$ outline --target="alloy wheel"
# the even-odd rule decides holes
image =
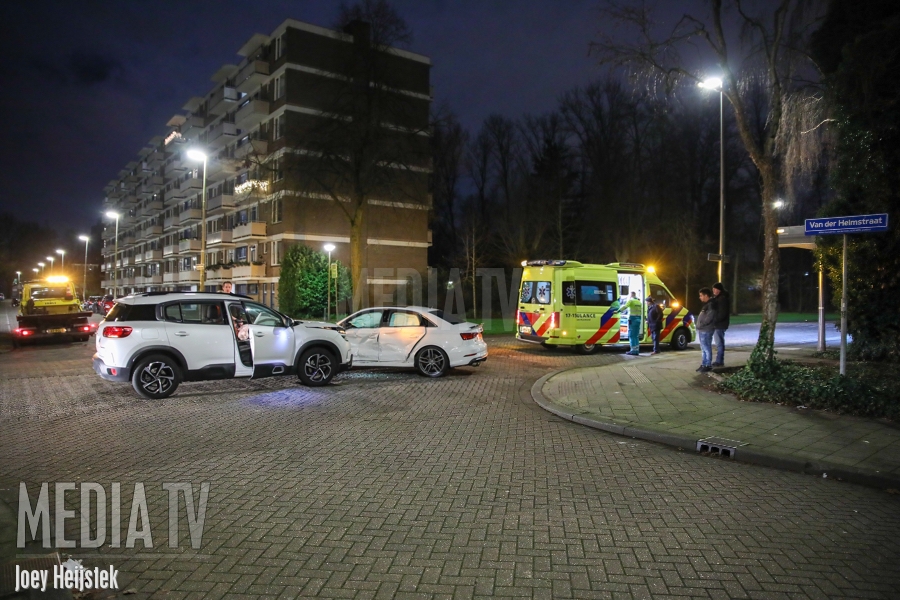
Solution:
[[[142,388],[149,393],[155,395],[167,393],[174,386],[175,380],[175,373],[171,366],[161,361],[155,361],[147,364],[142,371],[140,375],[140,383]]]

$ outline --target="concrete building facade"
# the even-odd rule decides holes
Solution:
[[[290,245],[302,243],[320,251],[326,243],[334,244],[333,259],[350,263],[349,182],[322,183],[323,177],[306,177],[302,171],[311,167],[300,159],[321,156],[307,141],[329,135],[319,124],[352,122],[335,103],[352,88],[355,56],[372,49],[367,24],[357,22],[340,32],[289,19],[269,35],[256,34],[237,52],[243,59],[236,65],[224,65],[212,78],[216,85],[205,96],[192,98],[167,124],[165,134],[152,139],[106,188],[105,210],[119,214],[117,241],[114,221],[109,218],[103,236],[103,287],[110,293],[199,290],[201,265],[206,271],[206,290],[213,290],[226,281],[232,281],[238,291],[276,308],[281,259]],[[390,69],[392,104],[403,108],[382,128],[423,150],[418,157],[396,165],[386,158],[379,165],[397,175],[368,190],[365,198],[366,224],[361,248],[367,272],[366,285],[392,286],[406,281],[390,274],[406,268],[425,274],[431,237],[428,227],[430,166],[428,120],[432,96],[429,58],[400,49],[388,48],[379,64]],[[188,157],[188,149],[199,149],[207,155],[205,222],[203,218],[203,164]],[[202,251],[204,226],[206,230],[205,257]]]

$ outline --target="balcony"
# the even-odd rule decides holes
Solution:
[[[189,208],[191,209],[182,210],[179,216],[179,224],[185,224],[193,222],[200,220],[201,216],[201,208]]]
[[[199,177],[192,177],[182,182],[179,186],[179,190],[183,193],[181,197],[185,197],[184,193],[185,194],[190,194],[191,192],[198,193],[202,190],[202,179]]]
[[[211,281],[215,281],[228,280],[232,279],[233,275],[233,268],[220,268],[215,270],[211,269],[207,271],[207,279]]]
[[[199,239],[183,239],[179,241],[178,250],[179,254],[191,254],[200,252],[201,243]]]
[[[234,87],[226,85],[214,92],[208,102],[210,114],[219,116],[225,114],[230,111],[239,99],[240,95]]]
[[[240,107],[235,116],[235,123],[241,130],[248,130],[257,125],[269,115],[269,105],[268,101],[262,100],[249,100]]]
[[[222,121],[217,124],[210,129],[207,135],[207,145],[212,149],[220,149],[235,139],[237,132],[237,126],[233,123]]]
[[[165,157],[165,152],[157,150],[147,155],[146,163],[152,168],[157,168],[163,164],[164,164],[166,156]]]
[[[134,286],[136,283],[136,278],[134,277],[127,277],[120,279],[119,284],[119,285],[124,286]]]
[[[199,282],[200,276],[199,271],[195,270],[187,270],[178,272],[178,280],[180,283],[191,282]]]
[[[124,266],[133,265],[134,261],[132,256],[124,256],[120,261],[120,266]]]
[[[211,216],[221,214],[235,207],[234,196],[230,194],[224,194],[207,199],[207,216]]]
[[[145,262],[159,262],[163,257],[163,249],[153,249],[145,252],[143,257]]]
[[[180,132],[183,137],[189,140],[195,140],[200,135],[207,124],[207,120],[205,117],[197,115],[193,115],[188,117],[181,127]]]
[[[139,209],[138,215],[143,217],[155,215],[155,214],[163,209],[163,202],[160,200],[154,200],[142,205]]]
[[[244,166],[236,161],[225,159],[221,159],[210,162],[207,167],[207,180],[209,184],[234,176]]]
[[[234,227],[232,238],[234,242],[255,239],[262,239],[266,237],[267,226],[265,222],[250,222]]]
[[[159,285],[163,284],[163,276],[159,274],[156,275],[146,276],[142,278],[143,281],[143,285]]]
[[[162,251],[163,257],[175,256],[178,252],[178,245],[165,245]]]
[[[236,86],[237,90],[244,93],[248,93],[261,84],[266,79],[269,74],[269,65],[267,61],[249,61],[239,72],[235,78]]]
[[[162,234],[163,228],[161,225],[151,225],[138,232],[138,240],[147,240],[151,238],[156,237]]]
[[[163,283],[167,284],[176,283],[178,280],[178,273],[165,273],[163,276]]]
[[[178,215],[171,215],[173,216],[166,217],[164,221],[164,230],[168,230],[177,226],[180,222]]]
[[[121,205],[126,206],[131,206],[137,203],[139,199],[138,196],[131,192],[129,192],[122,196],[120,201]]]
[[[135,264],[139,264],[144,262],[144,259],[143,252],[137,252],[134,257],[133,259]]]
[[[136,241],[136,237],[132,234],[128,235],[123,236],[120,242],[120,247],[134,244]]]
[[[207,239],[207,246],[225,246],[234,245],[232,241],[232,231],[216,231],[218,232],[209,233]]]
[[[252,155],[258,155],[263,156],[268,153],[267,147],[268,143],[264,140],[248,140],[248,141],[240,145],[235,149],[234,153],[235,159],[242,159]]]
[[[241,266],[235,266],[232,270],[234,280],[257,278],[265,277],[265,265],[254,265]]]

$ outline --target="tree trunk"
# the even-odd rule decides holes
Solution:
[[[778,313],[778,297],[780,258],[779,253],[777,227],[777,212],[773,205],[777,197],[778,190],[777,181],[771,165],[765,165],[760,171],[762,182],[762,213],[764,224],[764,246],[762,292],[762,316],[761,333],[765,333],[768,351],[768,359],[774,359],[773,345],[774,335]]]
[[[367,244],[367,215],[365,199],[356,203],[357,207],[351,222],[350,245],[350,266],[353,289],[352,297],[355,305],[353,311],[368,306],[368,291],[366,283],[366,277],[365,252]]]

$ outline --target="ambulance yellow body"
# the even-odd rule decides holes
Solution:
[[[603,345],[628,345],[628,314],[623,305],[634,291],[642,304],[640,343],[649,345],[652,341],[647,325],[648,295],[663,308],[664,316],[660,342],[669,344],[676,349],[685,349],[696,337],[693,315],[677,301],[652,268],[633,263],[616,263],[596,265],[564,260],[525,261],[516,314],[517,340],[541,344],[546,347],[573,346],[583,353],[593,353]]]

